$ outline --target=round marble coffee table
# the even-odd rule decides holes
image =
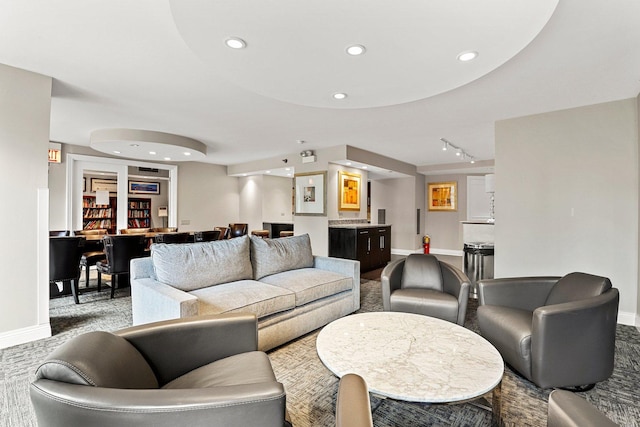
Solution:
[[[371,392],[394,399],[417,402],[448,403],[472,400],[490,391],[494,390],[493,408],[499,418],[500,384],[503,376],[504,364],[500,354],[491,344],[479,335],[458,325],[442,320],[426,316],[396,312],[373,312],[352,315],[341,318],[325,326],[318,335],[316,344],[319,357],[326,367],[339,377],[351,372],[364,377]]]

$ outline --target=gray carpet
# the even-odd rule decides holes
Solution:
[[[36,427],[35,417],[29,401],[28,386],[38,365],[53,349],[73,336],[91,330],[115,330],[131,325],[131,308],[128,290],[117,291],[115,300],[110,300],[108,290],[101,293],[89,292],[81,296],[82,305],[74,305],[71,297],[52,300],[50,312],[53,336],[46,339],[0,350],[0,421],[2,426]],[[333,426],[337,380],[322,364],[317,356],[315,348],[316,331],[274,350],[269,353],[277,377],[286,387],[288,409],[295,427]],[[594,389],[581,395],[593,403],[615,421],[624,426],[640,426],[640,403],[637,394],[640,383],[640,333],[636,328],[619,325],[617,332],[615,371],[610,379],[597,385]],[[490,426],[490,413],[469,404],[443,405],[428,405],[407,403],[371,396],[374,426]],[[549,390],[542,390],[506,368],[502,386],[503,419],[508,426],[545,426],[547,401]],[[362,280],[362,311],[381,311],[380,283],[376,281]],[[471,300],[465,327],[478,331],[475,316],[475,300]]]

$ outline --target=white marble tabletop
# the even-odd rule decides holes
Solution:
[[[427,316],[395,312],[373,312],[352,315],[341,318],[325,326],[319,334],[316,343],[318,355],[327,368],[339,377],[349,373],[357,373],[365,379],[371,392],[399,400],[436,403],[464,401],[475,398],[494,389],[502,380],[504,364],[499,352],[487,341],[479,335],[456,324]]]

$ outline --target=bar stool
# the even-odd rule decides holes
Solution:
[[[269,236],[269,230],[255,230],[251,231],[252,236],[253,235],[262,238],[268,238]]]
[[[280,231],[279,237],[291,237],[295,234],[294,233],[293,231],[288,231],[282,230],[284,231]]]

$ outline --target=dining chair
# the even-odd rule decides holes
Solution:
[[[98,286],[100,286],[102,274],[106,274],[111,276],[111,298],[114,298],[115,290],[123,276],[128,279],[130,268],[130,259],[139,258],[146,256],[145,251],[147,244],[147,239],[144,235],[138,234],[132,235],[108,235],[103,238],[106,260],[97,262],[96,267],[98,271]]]
[[[192,238],[192,242],[203,242],[219,240],[221,232],[219,229],[214,229],[216,230],[200,231],[194,232]]]
[[[229,234],[228,238],[234,238],[243,236],[247,234],[248,230],[248,224],[244,223],[230,223],[229,226]]]
[[[220,231],[219,240],[225,240],[229,238],[229,227],[220,226],[213,229],[218,230]]]
[[[161,233],[155,236],[155,243],[161,243],[172,244],[185,243],[189,242],[191,237],[190,233],[186,232],[182,232],[180,233]]]
[[[84,250],[85,238],[81,236],[63,236],[59,237],[49,237],[49,274],[50,292],[56,288],[55,282],[63,282],[63,291],[57,294],[64,293],[64,288],[70,288],[76,304],[79,303],[79,293],[78,284],[80,273],[80,259]]]
[[[84,252],[80,261],[81,270],[85,268],[85,287],[89,287],[90,269],[91,266],[95,266],[97,262],[105,259],[102,237],[107,234],[108,230],[106,229],[94,229],[90,230],[78,230],[74,231],[74,235],[86,236],[87,240],[85,244]],[[98,291],[101,291],[100,283],[98,283]]]
[[[49,237],[63,237],[71,235],[69,230],[50,230],[49,233]]]

